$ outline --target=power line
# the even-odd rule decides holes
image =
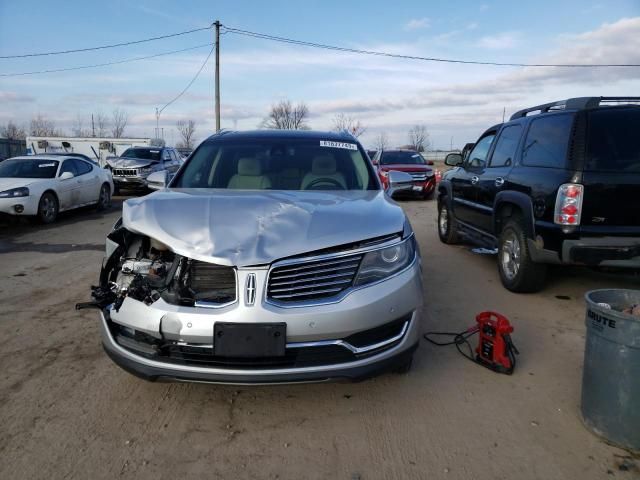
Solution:
[[[105,45],[101,46],[58,51],[12,55],[0,56],[0,59],[8,59],[21,58],[45,56],[58,55],[73,53],[92,51],[112,48],[131,45],[139,44],[169,38],[180,36],[210,29],[211,25],[207,27],[204,27],[181,32],[160,36],[153,37],[134,41]]]
[[[207,43],[205,44],[199,45],[183,49],[165,52],[147,56],[133,58],[110,62],[73,67],[54,69],[36,71],[9,73],[4,73],[0,74],[0,77],[11,77],[32,75],[48,73],[53,73],[70,71],[94,68],[132,62],[164,56],[183,52],[213,45],[213,43]]]
[[[157,115],[159,117],[163,110],[177,100],[188,90],[198,77],[204,68],[215,48],[215,43],[213,48],[212,48],[202,64],[199,69],[195,75],[183,90],[174,98],[166,104],[160,109],[158,110]]]
[[[224,26],[226,32],[250,37],[289,44],[352,53],[412,60],[449,63],[480,65],[521,67],[550,67],[573,68],[592,68],[615,67],[640,67],[640,64],[555,64],[533,63],[510,63],[486,61],[465,60],[433,57],[426,57],[391,53],[387,52],[358,49],[318,43],[282,37]]]

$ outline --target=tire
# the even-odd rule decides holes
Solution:
[[[109,185],[105,182],[101,187],[99,196],[98,201],[95,208],[99,211],[105,210],[109,208],[111,204],[111,194]]]
[[[452,214],[449,210],[446,197],[441,197],[438,208],[438,218],[437,223],[438,235],[441,241],[446,244],[454,244],[458,242],[457,226]]]
[[[401,375],[409,373],[412,367],[413,359],[413,355],[406,360],[402,363],[393,368],[392,372],[397,375]]]
[[[51,192],[45,192],[40,199],[38,206],[37,216],[40,222],[44,224],[48,224],[53,223],[56,219],[58,214],[59,208],[59,204],[56,196]]]
[[[522,218],[514,217],[506,223],[500,235],[498,245],[498,269],[503,286],[510,291],[518,293],[530,293],[539,291],[543,288],[546,276],[547,265],[534,262],[531,258]]]

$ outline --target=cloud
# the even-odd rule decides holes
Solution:
[[[504,32],[497,34],[483,37],[478,41],[477,45],[482,48],[498,50],[501,49],[511,49],[519,46],[521,34],[518,32]]]
[[[420,29],[428,28],[430,25],[430,19],[426,17],[416,19],[412,19],[407,22],[404,27],[405,30],[410,31]]]
[[[485,11],[489,9],[490,7],[489,5],[485,3],[486,4],[481,4],[479,8],[480,11]]]
[[[9,91],[0,91],[0,103],[28,103],[36,101],[35,97],[25,94],[20,94],[15,92]]]

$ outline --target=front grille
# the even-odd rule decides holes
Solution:
[[[296,263],[276,267],[271,270],[269,277],[267,291],[267,298],[283,302],[295,302],[333,297],[352,286],[362,258],[363,254],[355,254],[342,257]]]
[[[232,302],[236,300],[236,277],[234,269],[231,267],[193,260],[192,260],[189,266],[187,284],[195,302],[204,302],[216,304],[223,304]]]
[[[136,176],[137,174],[137,170],[135,169],[113,169],[113,175],[116,176]]]
[[[418,172],[411,172],[410,174],[412,177],[414,181],[425,181],[427,178],[427,174]]]

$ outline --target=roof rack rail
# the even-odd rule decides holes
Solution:
[[[640,104],[640,97],[577,97],[536,106],[520,110],[513,114],[509,120],[525,117],[532,112],[546,113],[550,111],[559,110],[578,110],[598,107],[602,103],[627,104]]]

